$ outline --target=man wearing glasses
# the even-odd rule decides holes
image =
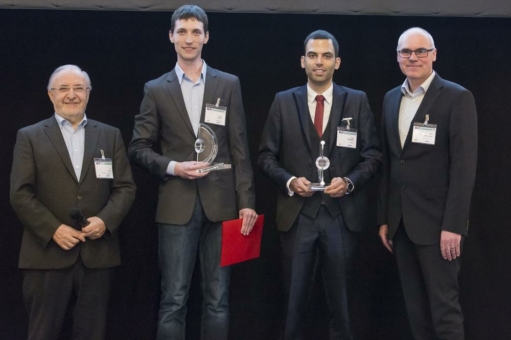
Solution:
[[[23,276],[23,294],[29,318],[28,340],[50,340],[59,338],[67,308],[73,304],[73,320],[72,339],[104,340],[108,302],[114,267],[120,264],[119,244],[117,230],[132,204],[135,194],[135,187],[120,131],[115,128],[88,118],[85,113],[91,89],[90,77],[76,65],[65,65],[56,69],[49,79],[48,94],[54,106],[55,115],[34,125],[26,127],[18,131],[12,166],[10,194],[11,203],[24,228],[19,261]]]
[[[388,92],[385,97],[382,118],[382,128],[384,163],[380,187],[379,215],[380,237],[385,247],[396,254],[408,315],[413,335],[417,339],[464,339],[463,316],[458,299],[459,292],[458,277],[463,239],[467,234],[470,203],[475,178],[477,150],[477,119],[474,99],[471,93],[461,86],[442,79],[431,67],[438,56],[433,39],[428,32],[420,28],[411,28],[403,33],[399,39],[397,49],[397,60],[406,79],[403,84]]]

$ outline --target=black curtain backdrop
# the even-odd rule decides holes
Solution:
[[[461,275],[461,298],[468,340],[509,339],[511,332],[511,275],[509,270],[511,237],[509,199],[510,191],[511,106],[510,19],[456,18],[210,13],[210,39],[203,52],[203,58],[213,67],[238,75],[241,81],[247,120],[251,156],[255,160],[262,128],[275,92],[304,84],[307,78],[300,66],[304,38],[315,29],[327,29],[339,39],[342,63],[334,78],[337,83],[366,91],[375,117],[379,124],[384,93],[405,80],[397,65],[395,49],[400,33],[409,27],[419,26],[429,30],[435,39],[439,57],[434,68],[443,78],[454,81],[471,90],[475,95],[479,118],[478,172],[473,198],[469,239],[465,241]],[[176,61],[175,51],[167,38],[171,13],[19,10],[0,10],[0,158],[0,206],[2,214],[0,225],[0,339],[16,340],[26,338],[27,317],[21,294],[21,276],[17,264],[22,228],[9,204],[9,177],[16,130],[53,115],[53,109],[45,90],[50,73],[60,65],[71,63],[79,65],[89,73],[93,87],[87,111],[88,116],[120,128],[127,144],[131,138],[133,120],[142,99],[144,83],[172,69]],[[157,231],[154,221],[158,183],[145,171],[135,166],[133,170],[138,189],[137,199],[121,230],[123,265],[118,268],[110,305],[108,339],[150,340],[155,338],[159,296],[159,278],[157,258]],[[231,317],[230,340],[276,340],[282,317],[281,258],[275,222],[276,189],[256,168],[257,211],[266,215],[260,259],[234,266],[231,287]],[[395,259],[380,245],[373,211],[367,230],[362,233],[353,290],[351,294],[352,320],[356,339],[410,339]],[[319,276],[305,327],[308,339],[327,339],[327,312]],[[201,303],[198,272],[196,273],[187,322],[188,339],[198,339]]]

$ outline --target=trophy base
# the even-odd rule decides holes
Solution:
[[[322,183],[312,183],[309,185],[309,189],[312,191],[324,191],[326,187],[330,185],[330,183],[326,183],[323,185],[320,184]]]
[[[218,170],[230,169],[231,168],[231,164],[217,163],[218,164],[213,164],[207,167],[201,169],[195,170],[199,173],[204,173],[213,171]]]

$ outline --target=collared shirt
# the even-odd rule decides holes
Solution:
[[[322,95],[325,97],[324,103],[324,107],[323,122],[322,127],[324,131],[328,123],[332,105],[333,95],[333,83]],[[313,123],[314,121],[316,108],[317,104],[316,97],[320,93],[316,93],[307,83],[307,90],[308,102],[309,112]]]
[[[412,121],[435,75],[434,70],[431,75],[427,78],[425,82],[418,87],[415,91],[411,92],[409,86],[408,79],[405,80],[401,88],[403,95],[401,101],[399,112],[398,129],[402,148],[403,147],[407,137],[410,127]]]
[[[59,126],[67,148],[77,179],[80,180],[83,162],[84,154],[85,132],[85,126],[87,123],[87,119],[85,113],[82,121],[78,125],[76,129],[74,129],[71,123],[67,120],[61,116],[55,113],[55,117],[57,121]]]
[[[195,83],[187,76],[180,66],[176,62],[175,70],[181,89],[188,115],[196,136],[198,132],[203,101],[206,77],[207,66],[204,60],[203,63],[200,77]],[[175,175],[174,168],[175,170],[176,161],[171,161],[167,168],[167,174]]]

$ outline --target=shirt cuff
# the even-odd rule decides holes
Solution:
[[[295,195],[294,194],[294,190],[293,192],[290,188],[290,184],[293,179],[297,179],[295,178],[297,177],[293,176],[287,181],[286,186],[288,191],[288,195],[291,196]]]
[[[174,173],[176,163],[178,162],[174,161],[170,161],[170,162],[167,168],[166,173],[166,174],[170,175],[175,176],[175,171]]]

